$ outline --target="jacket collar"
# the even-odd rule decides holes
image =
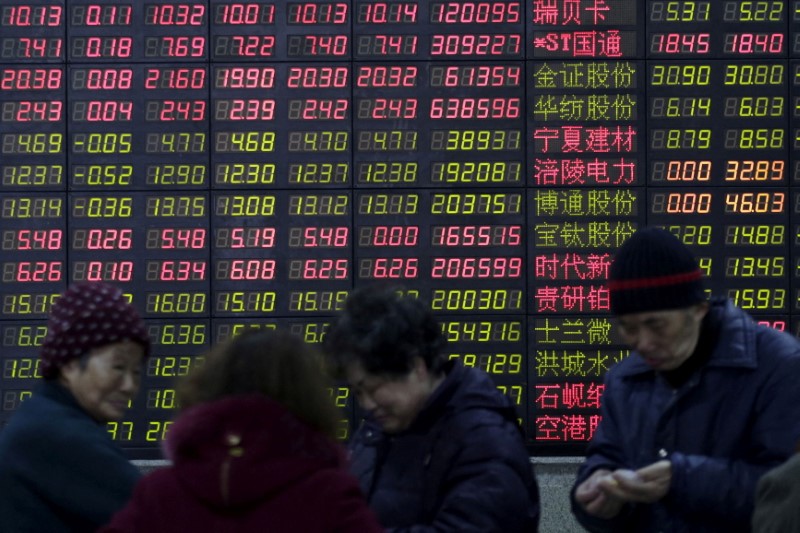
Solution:
[[[754,348],[756,327],[751,318],[743,311],[738,309],[729,299],[712,299],[710,313],[713,319],[721,320],[720,333],[715,347],[705,367],[753,369],[757,367],[757,356]],[[655,374],[655,370],[644,362],[634,351],[620,364],[617,371],[620,377],[630,377],[649,374]]]

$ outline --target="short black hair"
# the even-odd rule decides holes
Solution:
[[[415,357],[420,357],[433,375],[439,375],[446,360],[442,350],[445,344],[440,325],[433,315],[428,305],[417,299],[408,295],[404,286],[376,284],[354,290],[347,299],[344,310],[325,337],[325,348],[336,374],[341,375],[349,364],[358,362],[367,373],[392,377],[402,377],[412,370]]]

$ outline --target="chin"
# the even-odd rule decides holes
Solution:
[[[388,423],[381,424],[382,429],[384,433],[391,434],[397,433],[405,429],[397,423],[388,422]]]
[[[96,417],[99,421],[104,423],[108,422],[117,421],[124,417],[125,411],[121,411],[114,409],[108,409],[98,413]]]

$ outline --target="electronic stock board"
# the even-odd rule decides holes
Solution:
[[[605,283],[612,254],[622,241],[643,224],[665,226],[696,252],[712,293],[726,296],[773,328],[798,331],[800,243],[800,1],[532,0],[233,1],[209,0],[7,0],[0,5],[0,297],[0,425],[30,393],[38,377],[37,352],[45,333],[47,308],[69,283],[100,279],[121,286],[147,322],[155,347],[129,418],[108,425],[113,438],[137,457],[155,456],[176,410],[174,378],[186,373],[210,345],[249,327],[286,328],[318,344],[352,288],[376,281],[393,281],[430,304],[441,321],[449,356],[488,372],[517,405],[532,454],[580,455],[597,424],[604,371],[628,353],[613,329]],[[332,401],[342,408],[341,436],[346,439],[355,421],[354,401],[345,385],[332,390]]]

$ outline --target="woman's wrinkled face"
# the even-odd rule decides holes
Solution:
[[[682,309],[626,314],[618,317],[619,332],[624,341],[649,365],[657,370],[673,370],[682,365],[693,353],[699,338],[702,321],[708,310],[708,303],[703,303]]]
[[[361,407],[368,412],[370,418],[376,421],[386,433],[397,433],[408,428],[422,409],[438,383],[428,371],[423,359],[417,358],[411,372],[402,376],[387,376],[369,373],[357,362],[352,363],[346,367],[346,377]]]
[[[61,368],[59,380],[73,395],[80,406],[97,421],[102,423],[122,419],[131,401],[139,390],[142,364],[144,357],[144,348],[136,342],[124,341],[93,349],[85,358],[71,360]]]

